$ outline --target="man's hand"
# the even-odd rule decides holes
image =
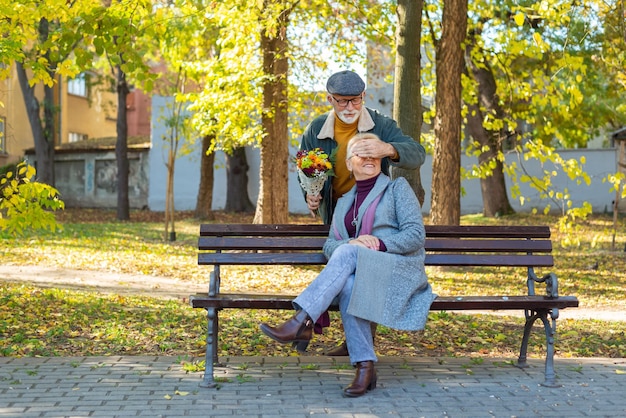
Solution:
[[[315,195],[311,195],[307,193],[306,196],[306,202],[312,216],[315,216],[315,211],[319,208],[321,200],[321,195],[319,194]]]
[[[398,155],[396,149],[390,144],[375,138],[371,138],[360,141],[352,147],[352,153],[362,158],[381,158],[388,157],[397,159]]]

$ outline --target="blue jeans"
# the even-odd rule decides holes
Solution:
[[[351,296],[357,262],[358,249],[356,245],[345,244],[337,248],[332,255],[327,264],[317,277],[294,301],[294,308],[304,310],[315,322],[323,312],[325,312],[334,300],[338,298],[351,364],[364,361],[378,361],[374,349],[370,321],[350,315],[347,311]]]

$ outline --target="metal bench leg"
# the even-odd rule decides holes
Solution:
[[[552,387],[558,387],[563,386],[556,383],[556,376],[554,368],[554,337],[556,329],[556,322],[554,316],[551,321],[548,318],[549,311],[545,311],[526,313],[526,320],[522,342],[517,367],[524,368],[528,367],[527,360],[527,353],[529,340],[533,325],[537,319],[541,319],[543,323],[546,336],[546,346],[545,379],[541,386]]]
[[[554,346],[556,327],[556,318],[548,319],[547,312],[543,312],[540,317],[544,325],[546,336],[546,351],[545,374],[545,380],[542,386],[551,387],[558,387],[563,386],[556,383],[556,376],[554,368]]]
[[[526,319],[522,341],[520,349],[520,354],[518,358],[517,367],[522,368],[528,367],[527,360],[527,353],[529,340],[533,325],[537,318],[537,314],[533,312],[526,310],[525,315]]]
[[[199,386],[205,388],[215,388],[217,385],[214,379],[214,364],[217,363],[217,328],[218,324],[217,309],[213,308],[207,308],[207,335],[206,342],[205,365],[205,370],[203,379]]]

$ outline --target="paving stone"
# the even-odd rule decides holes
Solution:
[[[489,359],[480,364],[471,364],[471,372],[467,370],[470,360],[462,358],[404,358],[382,357],[377,365],[378,387],[361,398],[343,398],[341,389],[353,379],[353,370],[337,369],[338,361],[323,357],[235,357],[222,359],[225,365],[218,370],[231,381],[220,383],[220,389],[200,388],[201,373],[185,373],[177,357],[132,356],[111,357],[37,358],[0,358],[0,418],[114,417],[144,416],[170,418],[179,417],[214,417],[245,416],[270,418],[279,416],[300,417],[315,415],[346,418],[393,417],[605,417],[626,416],[626,397],[622,394],[626,381],[626,360],[602,358],[556,359],[555,365],[561,388],[543,387],[543,359],[529,359],[530,368],[522,370],[508,365],[505,359]],[[245,379],[238,379],[243,366]],[[315,368],[302,367],[315,363]]]

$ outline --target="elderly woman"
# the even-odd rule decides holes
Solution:
[[[376,387],[377,378],[374,365],[377,360],[372,339],[371,322],[402,330],[420,330],[424,328],[429,309],[434,297],[424,269],[424,252],[425,232],[419,202],[405,178],[393,180],[381,172],[381,159],[367,156],[367,141],[374,134],[358,134],[348,142],[346,163],[357,184],[338,201],[324,248],[328,263],[318,276],[293,302],[296,313],[290,320],[276,327],[261,323],[260,329],[269,337],[281,343],[291,343],[311,340],[314,321],[338,298],[351,363],[356,367],[356,375],[352,383],[343,390],[344,396],[357,397]]]

